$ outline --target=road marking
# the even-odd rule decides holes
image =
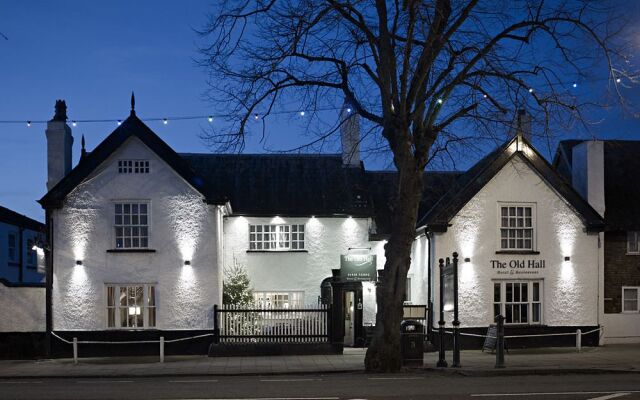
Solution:
[[[42,381],[0,381],[0,384],[41,384],[44,382]]]
[[[588,399],[591,400],[607,400],[616,398],[630,395],[632,393],[626,392],[624,393],[618,393],[602,396],[596,398]]]
[[[203,383],[218,382],[218,380],[170,380],[167,382],[174,383]]]
[[[425,379],[424,377],[370,377],[369,380],[418,380]]]
[[[608,395],[616,394],[627,395],[633,393],[640,393],[640,389],[635,391],[586,391],[564,392],[548,392],[526,393],[495,393],[473,394],[469,395],[472,397],[505,397],[528,396],[541,396],[564,395],[599,395],[597,394]]]
[[[135,381],[129,380],[84,380],[80,381],[76,381],[77,384],[87,384],[106,383],[132,383]]]
[[[262,379],[259,381],[264,382],[295,382],[314,381],[322,381],[322,379],[318,378],[302,378],[300,379]]]
[[[206,399],[171,399],[174,400],[340,400],[340,397],[270,397],[268,398],[218,398],[214,399],[210,398]]]

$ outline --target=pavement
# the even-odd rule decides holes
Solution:
[[[127,357],[81,358],[76,365],[72,359],[23,360],[0,360],[0,379],[35,378],[112,377],[216,376],[319,374],[363,372],[364,359],[366,350],[346,348],[343,355],[275,356],[259,357],[166,356],[164,363],[160,363],[158,357]],[[473,376],[536,375],[579,373],[640,373],[640,343],[584,348],[578,353],[574,348],[553,348],[514,350],[505,355],[506,369],[495,369],[495,355],[474,350],[461,351],[461,368],[435,368],[438,353],[425,353],[423,368],[408,368],[408,372],[427,372]],[[447,351],[447,361],[451,363],[452,353]]]

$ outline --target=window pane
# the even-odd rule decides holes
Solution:
[[[494,302],[500,302],[501,300],[501,284],[499,283],[494,283]]]
[[[623,305],[624,309],[624,311],[638,311],[638,302],[635,300],[625,300]]]
[[[155,306],[155,287],[153,286],[149,286],[148,305],[151,306]]]
[[[498,304],[494,304],[494,318],[501,313],[501,306],[498,302]]]
[[[528,304],[522,304],[520,308],[520,322],[523,323],[528,323]]]
[[[628,232],[627,236],[628,246],[628,252],[632,253],[636,253],[639,251],[638,249],[637,232]]]
[[[506,301],[508,302],[512,302],[513,300],[513,284],[511,283],[507,283],[506,286]]]
[[[156,311],[155,307],[151,307],[153,308],[149,308],[148,325],[148,327],[155,327],[156,325]]]
[[[522,292],[521,301],[523,302],[527,302],[528,300],[528,285],[529,284],[525,283],[523,284],[522,285]]]
[[[533,296],[532,300],[535,302],[540,301],[539,284],[539,282],[533,282]]]
[[[108,308],[107,311],[107,327],[112,328],[116,327],[115,326],[115,308]]]
[[[540,322],[541,304],[539,303],[535,303],[532,305],[533,309],[532,322],[536,322],[536,323]]]

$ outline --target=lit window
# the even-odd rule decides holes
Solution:
[[[541,324],[542,320],[542,281],[494,281],[494,287],[493,310],[494,319],[498,314],[504,315],[506,324]]]
[[[249,234],[249,250],[256,250],[279,251],[296,250],[302,250],[305,248],[304,225],[250,225]]]
[[[405,304],[411,304],[411,277],[407,277],[406,280],[406,289],[404,299],[403,299]]]
[[[8,257],[9,261],[14,262],[18,261],[17,260],[17,238],[16,234],[12,233],[8,233]]]
[[[506,206],[500,206],[500,250],[534,250],[534,244],[535,210],[534,205],[510,205]]]
[[[304,306],[304,291],[279,292],[253,291],[255,305],[260,308],[282,309],[301,308]]]
[[[636,231],[629,231],[631,232],[627,232],[627,253],[630,254],[640,254],[640,232]]]
[[[149,160],[118,160],[118,172],[122,174],[149,174]]]
[[[156,297],[155,286],[144,284],[138,284],[134,285],[107,285],[107,328],[122,328],[126,329],[135,328],[154,328],[156,325]]]
[[[640,309],[640,287],[622,287],[622,312],[638,313]]]
[[[148,203],[115,203],[115,240],[116,248],[147,248],[149,244],[148,219]]]

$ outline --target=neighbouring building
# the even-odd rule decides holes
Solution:
[[[599,292],[604,301],[603,313],[604,337],[606,343],[640,343],[640,208],[637,202],[640,197],[640,187],[634,183],[633,177],[640,166],[640,141],[607,140],[603,141],[591,140],[567,140],[560,143],[554,158],[554,166],[599,213],[604,219],[605,226],[600,241],[600,261],[604,266],[603,286]]]
[[[66,123],[66,105],[59,100],[54,118],[48,123],[48,193],[39,201],[46,210],[48,262],[47,276],[47,330],[67,339],[112,341],[188,337],[213,329],[213,307],[221,303],[224,268],[242,266],[250,277],[255,303],[263,307],[286,308],[331,303],[331,283],[340,280],[341,311],[345,345],[363,345],[375,319],[376,270],[384,268],[384,245],[391,229],[390,212],[397,176],[394,172],[367,171],[360,160],[358,115],[342,110],[342,154],[282,155],[178,154],[136,116],[132,101],[131,115],[91,152],[83,148],[81,161],[71,169],[72,132]],[[496,313],[506,314],[508,329],[514,333],[554,333],[596,328],[601,324],[598,288],[602,281],[602,266],[599,262],[598,234],[603,228],[602,218],[537,152],[520,133],[465,172],[425,172],[426,192],[423,196],[405,298],[407,303],[437,307],[437,260],[456,251],[461,255],[460,303],[462,327],[469,332],[484,332]],[[567,344],[552,337],[524,341],[522,345]],[[373,265],[373,272],[353,272],[357,263]],[[198,352],[208,343],[189,342],[187,351]],[[91,352],[111,352],[120,350],[98,345]],[[432,312],[427,322],[431,327],[438,316]]]
[[[45,225],[42,223],[4,207],[0,206],[0,279],[7,283],[19,284],[24,283],[42,283],[44,278],[44,252],[37,247],[45,238]]]

